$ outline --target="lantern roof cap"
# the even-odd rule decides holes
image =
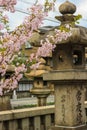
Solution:
[[[76,5],[75,5],[67,0],[65,1],[67,2],[65,2],[59,6],[59,9],[60,13],[64,15],[65,14],[74,14],[76,11]]]

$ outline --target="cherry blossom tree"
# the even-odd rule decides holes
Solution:
[[[5,10],[12,12],[16,11],[15,10],[14,6],[16,5],[17,1],[18,0],[0,0],[0,7],[1,5],[0,12],[0,80],[0,95],[2,95],[11,90],[15,89],[18,85],[19,80],[23,77],[23,72],[24,74],[27,70],[27,68],[26,64],[29,63],[30,67],[30,68],[35,69],[37,68],[39,64],[40,64],[38,59],[41,57],[45,57],[55,48],[55,44],[53,44],[67,39],[71,34],[70,32],[67,32],[55,29],[55,37],[53,36],[47,36],[46,39],[41,41],[41,47],[39,47],[36,54],[31,54],[30,59],[26,59],[26,57],[23,61],[23,56],[21,59],[21,52],[20,50],[22,45],[26,43],[32,35],[34,31],[38,31],[38,29],[41,25],[44,18],[45,17],[47,16],[47,11],[53,7],[54,3],[49,3],[48,0],[46,0],[45,7],[39,4],[38,3],[34,5],[28,10],[30,13],[30,15],[26,17],[25,17],[24,21],[20,26],[16,27],[14,31],[13,32],[9,32],[9,20],[8,18],[4,13]],[[13,73],[7,78],[5,78],[6,72],[7,74],[8,68],[9,66],[13,66]],[[33,62],[34,61],[36,62]]]

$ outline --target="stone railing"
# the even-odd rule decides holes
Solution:
[[[0,130],[47,130],[51,127],[50,126],[54,125],[54,105],[50,105],[52,106],[38,107],[33,108],[21,109],[13,110],[5,111],[1,111],[0,114]],[[85,102],[86,113],[87,115],[87,102]],[[87,118],[86,121],[87,123]]]
[[[4,111],[0,112],[0,130],[48,130],[48,128],[53,125],[54,125],[54,106],[47,106],[45,107],[38,107],[26,109],[20,109],[14,110]]]

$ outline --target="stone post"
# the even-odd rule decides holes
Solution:
[[[12,110],[11,109],[10,96],[8,95],[2,95],[4,96],[0,96],[0,111],[8,110]]]
[[[38,106],[46,106],[47,104],[47,96],[46,95],[42,96],[44,95],[36,97],[38,98]]]
[[[65,71],[57,71],[51,72],[47,74],[44,74],[44,80],[47,80],[51,82],[54,82],[55,86],[55,126],[50,129],[54,130],[85,130],[87,129],[86,122],[86,115],[84,106],[85,96],[85,87],[87,84],[87,71],[82,71],[78,70],[78,71],[73,70],[69,70]]]

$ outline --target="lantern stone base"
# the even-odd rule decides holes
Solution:
[[[86,121],[86,114],[84,106],[85,96],[85,89],[87,85],[87,71],[83,70],[67,70],[63,71],[53,71],[49,73],[44,75],[44,80],[50,81],[54,83],[55,87],[54,86],[55,92],[55,126],[50,129],[52,130],[87,130],[87,127],[85,123]]]
[[[83,125],[79,126],[71,127],[67,127],[65,126],[66,127],[62,126],[53,126],[48,130],[87,130],[87,125]]]
[[[51,91],[50,89],[46,88],[34,88],[30,90],[31,93],[37,97],[38,101],[38,106],[46,106],[46,102],[47,98],[49,95]]]

